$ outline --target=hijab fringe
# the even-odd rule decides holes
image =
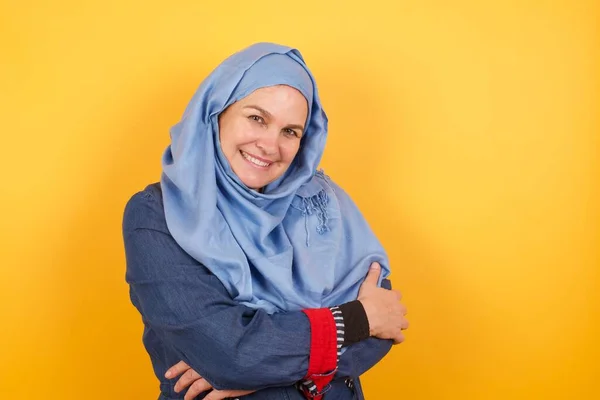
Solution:
[[[330,227],[327,225],[328,219],[327,206],[329,202],[329,197],[324,189],[318,192],[317,194],[310,197],[304,198],[302,203],[304,208],[303,208],[302,212],[305,217],[306,245],[307,247],[311,246],[309,241],[310,237],[308,226],[308,217],[316,213],[319,222],[316,229],[317,233],[322,235],[326,232],[330,231]],[[324,174],[323,170],[318,170],[315,174],[324,179],[329,178]]]

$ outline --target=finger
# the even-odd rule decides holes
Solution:
[[[180,362],[176,364],[167,370],[165,374],[165,377],[169,379],[177,376],[184,372],[190,368],[184,361],[180,361]]]
[[[220,400],[228,398],[235,398],[243,396],[254,392],[256,391],[250,390],[212,390],[203,400]]]
[[[409,321],[405,319],[404,318],[401,324],[401,330],[405,330],[409,328]]]
[[[225,399],[232,396],[229,391],[224,390],[224,391],[217,390],[213,390],[203,399],[206,400],[220,400]]]
[[[404,304],[400,304],[402,315],[406,315],[407,313],[407,308]]]
[[[201,393],[202,393],[208,390],[212,389],[212,387],[209,382],[204,379],[199,379],[194,382],[190,387],[184,397],[184,400],[192,400]],[[209,397],[205,397],[206,400]]]
[[[199,379],[201,379],[201,376],[194,370],[190,368],[182,375],[181,376],[177,382],[174,387],[175,392],[179,392],[190,385],[191,384]]]
[[[373,262],[370,267],[366,277],[364,283],[370,284],[374,286],[376,286],[378,282],[381,270],[379,263],[375,262]]]
[[[399,333],[393,338],[394,344],[398,344],[402,343],[405,339],[404,335],[401,333]]]

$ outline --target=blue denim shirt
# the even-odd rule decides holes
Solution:
[[[177,394],[173,389],[177,379],[165,379],[164,372],[182,359],[217,389],[235,389],[258,390],[244,399],[278,399],[301,400],[304,396],[295,388],[295,383],[303,379],[307,371],[310,348],[310,323],[302,311],[268,314],[262,310],[251,309],[234,301],[219,280],[205,267],[190,256],[177,244],[169,233],[165,220],[160,185],[156,182],[133,196],[128,202],[124,212],[123,232],[127,264],[126,279],[130,286],[131,301],[141,314],[144,325],[143,343],[150,356],[155,374],[160,382],[161,399],[182,399],[186,391]],[[330,400],[363,399],[359,376],[383,358],[391,348],[391,341],[370,338],[347,347],[341,357],[333,381],[324,398]],[[353,377],[354,389],[349,388],[344,381]]]

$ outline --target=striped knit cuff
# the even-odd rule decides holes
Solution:
[[[345,338],[345,328],[344,317],[342,312],[340,308],[336,306],[330,307],[334,320],[336,328],[337,336],[337,361],[336,365],[339,365],[339,360],[341,355],[341,351],[344,344]]]
[[[339,365],[339,361],[341,354],[342,347],[344,343],[345,331],[344,318],[342,312],[339,307],[335,306],[329,308],[333,316],[336,328],[337,340],[337,360],[336,365]],[[319,395],[325,393],[326,390],[320,393],[319,392],[314,382],[310,379],[306,379],[300,382],[303,387],[304,387],[304,391],[309,393],[314,398],[319,398]]]
[[[329,308],[322,308],[320,309],[309,309],[301,310],[308,316],[311,326],[311,346],[308,371],[305,378],[299,383],[299,387],[307,399],[321,400],[324,393],[331,388],[330,383],[334,376],[337,369],[337,362],[339,358],[340,351],[338,334],[333,313]]]
[[[370,336],[370,328],[367,316],[363,306],[361,302],[357,300],[340,305],[338,308],[342,312],[345,328],[343,346],[347,346],[365,339]]]

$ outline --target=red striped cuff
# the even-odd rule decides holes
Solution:
[[[318,393],[321,393],[326,386],[331,382],[337,367],[337,332],[333,316],[331,310],[327,308],[319,309],[306,309],[302,311],[309,317],[311,329],[311,346],[309,358],[309,367],[305,379],[311,379],[317,387]],[[311,397],[315,399],[320,399],[321,395]]]

